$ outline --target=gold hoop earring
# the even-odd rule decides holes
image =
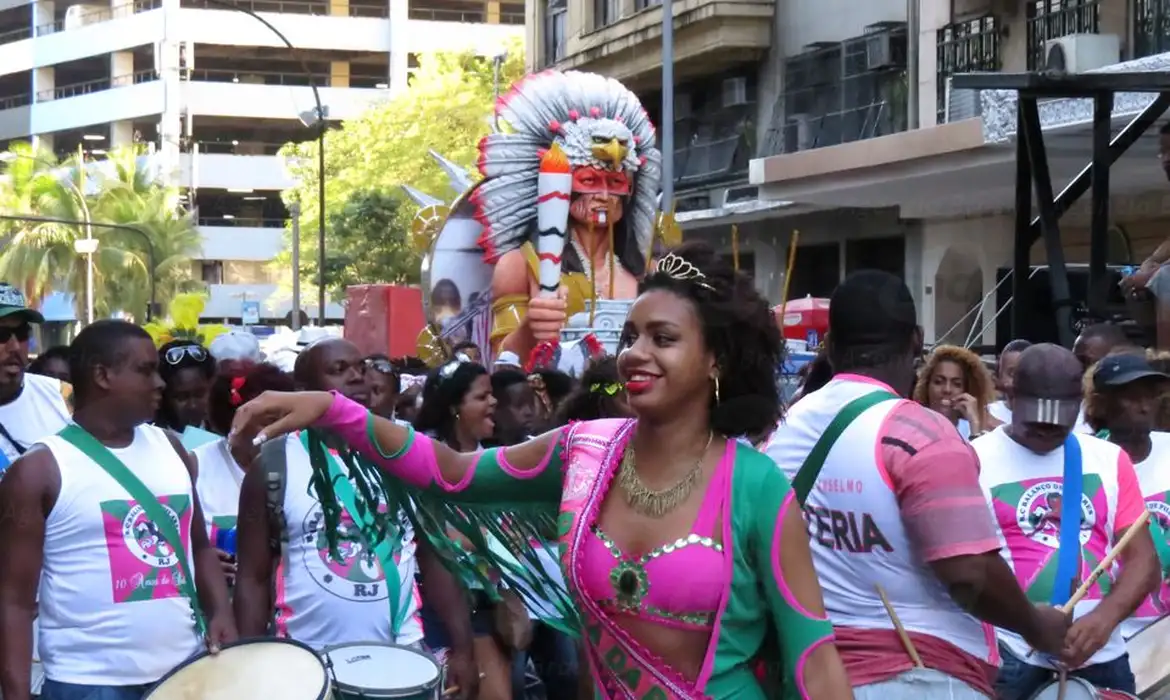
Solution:
[[[715,401],[717,405],[720,403],[720,391],[719,376],[715,375],[713,378],[714,384],[714,393]]]

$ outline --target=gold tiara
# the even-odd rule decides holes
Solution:
[[[668,253],[656,262],[654,270],[655,274],[662,274],[674,280],[691,283],[713,292],[714,288],[706,282],[707,276],[691,263],[674,253]]]

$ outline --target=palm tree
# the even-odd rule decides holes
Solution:
[[[14,172],[16,163],[31,160],[22,154],[9,158],[8,183],[0,183],[0,206],[42,217],[132,226],[142,233],[92,226],[92,236],[101,240],[94,258],[94,311],[98,318],[119,310],[131,312],[146,308],[150,291],[150,276],[155,278],[157,300],[166,300],[199,286],[190,280],[190,258],[199,252],[200,240],[193,219],[178,207],[178,191],[160,184],[144,167],[139,148],[116,149],[101,166],[72,157],[55,170],[47,169],[48,160],[30,176]],[[52,289],[71,291],[81,305],[85,298],[86,259],[74,251],[74,241],[87,236],[85,225],[28,222],[14,227],[10,240],[0,255],[0,279],[19,280],[31,299],[40,299]],[[149,251],[153,247],[153,269]]]

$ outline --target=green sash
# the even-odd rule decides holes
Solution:
[[[792,480],[792,485],[798,502],[803,506],[816,481],[833,446],[850,424],[868,409],[887,400],[898,399],[899,397],[885,390],[879,390],[859,397],[848,403],[832,420],[814,446]]]
[[[371,508],[359,506],[356,491],[347,474],[342,470],[338,459],[331,451],[325,449],[329,473],[329,478],[338,500],[358,527],[365,544],[373,550],[382,568],[387,591],[391,617],[391,630],[393,635],[397,637],[405,620],[406,611],[401,600],[399,575],[394,556],[400,543],[391,542],[389,537],[378,538],[374,533],[378,532]],[[308,432],[303,430],[300,435],[302,444],[307,452],[311,453]]]
[[[154,523],[160,535],[175,552],[182,579],[177,582],[178,588],[190,602],[197,630],[202,637],[207,636],[207,625],[198,598],[194,580],[188,560],[186,548],[180,536],[180,532],[171,518],[170,511],[162,505],[148,487],[106,447],[84,429],[75,423],[70,423],[57,434],[78,449],[97,464],[129,494],[143,510],[146,517]]]

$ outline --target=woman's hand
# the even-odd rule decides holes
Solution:
[[[968,393],[964,393],[952,399],[952,408],[959,416],[968,421],[974,432],[981,424],[978,406],[976,399]]]
[[[317,421],[327,412],[334,399],[330,392],[296,392],[292,393],[268,391],[239,408],[236,412],[229,438],[234,452],[246,453],[246,446],[259,445],[273,438],[307,428]]]

